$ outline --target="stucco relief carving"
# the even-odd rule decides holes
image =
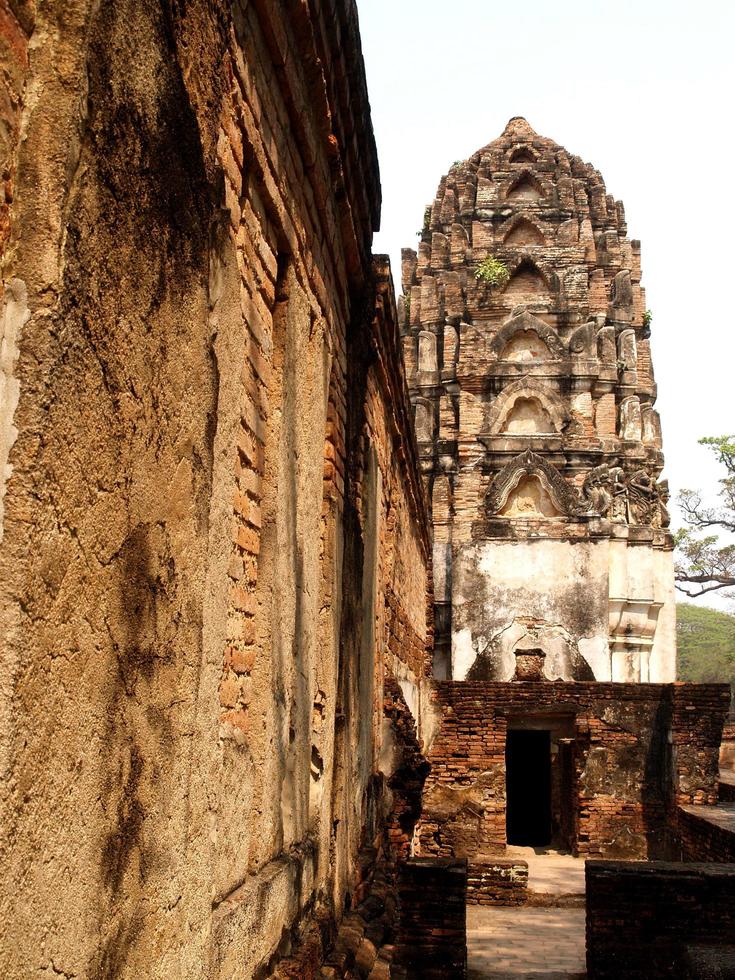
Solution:
[[[657,483],[651,471],[645,468],[638,469],[628,476],[621,467],[602,465],[591,470],[585,478],[582,489],[581,512],[610,519],[614,523],[665,528],[671,523],[668,505],[669,496],[668,481]]]
[[[604,518],[609,517],[613,503],[613,492],[609,466],[601,465],[590,470],[583,483],[582,494],[583,506],[588,506],[588,512],[598,514]]]
[[[485,499],[487,513],[510,518],[551,518],[556,516],[597,517],[619,524],[665,528],[670,525],[668,482],[657,483],[650,468],[640,468],[629,475],[619,466],[602,465],[589,470],[580,492],[540,455],[528,450],[515,457],[494,477]]]
[[[535,477],[552,502],[559,516],[576,514],[580,504],[580,498],[574,487],[568,483],[555,467],[533,451],[528,450],[515,457],[494,477],[486,496],[486,506],[490,514],[498,514],[503,511],[511,495],[526,477]],[[541,511],[537,516],[552,516]],[[509,514],[505,516],[524,516],[521,514],[513,515]]]
[[[531,314],[522,305],[515,308],[511,316],[503,325],[490,343],[490,351],[501,358],[511,339],[524,332],[532,333],[540,338],[549,350],[552,359],[559,359],[565,355],[565,347],[555,330],[543,320]]]
[[[597,324],[595,320],[591,320],[586,323],[576,328],[570,338],[570,350],[573,354],[594,357],[596,352]]]
[[[507,385],[493,403],[487,415],[485,429],[491,435],[509,431],[506,424],[519,400],[534,401],[541,409],[549,421],[545,424],[549,427],[536,430],[536,432],[561,433],[568,420],[569,413],[565,403],[556,392],[538,379],[526,377]]]
[[[629,523],[640,525],[650,525],[654,517],[654,512],[658,506],[659,500],[656,481],[646,469],[638,469],[628,478],[628,491]]]

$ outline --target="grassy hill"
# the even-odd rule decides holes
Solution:
[[[678,665],[679,680],[698,682],[726,682],[735,685],[735,616],[725,613],[687,603],[678,603],[677,608]]]

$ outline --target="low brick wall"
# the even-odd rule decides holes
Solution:
[[[467,884],[467,904],[489,906],[519,906],[525,904],[528,898],[528,862],[519,860],[489,857],[485,858],[474,858],[468,865]]]
[[[680,980],[691,975],[692,950],[712,950],[715,959],[735,937],[735,866],[723,864],[687,864],[656,862],[625,862],[589,860],[586,865],[587,911],[587,967],[589,980],[649,980],[653,978],[675,977]]]
[[[396,980],[446,980],[450,977],[462,980],[466,977],[466,913],[467,861],[425,858],[411,858],[400,866],[398,886],[399,902],[399,922],[394,965],[390,976]]]
[[[722,802],[730,802],[735,803],[735,772],[720,773],[719,794],[719,800]]]
[[[723,733],[720,756],[720,765],[722,769],[729,770],[735,773],[735,723],[730,719],[725,726]]]
[[[735,803],[724,803],[713,807],[701,807],[687,806],[679,808],[677,817],[682,860],[698,862],[715,862],[724,863],[735,862]]]

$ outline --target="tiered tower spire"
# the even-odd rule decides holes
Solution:
[[[403,250],[404,347],[422,464],[432,502],[437,633],[436,671],[439,675],[507,680],[517,676],[518,657],[533,649],[545,678],[673,681],[675,670],[675,612],[666,484],[658,482],[663,464],[650,345],[650,320],[641,283],[640,242],[628,239],[623,205],[608,194],[599,172],[549,139],[539,136],[522,116],[512,118],[499,138],[449,170],[426,214],[418,251]]]

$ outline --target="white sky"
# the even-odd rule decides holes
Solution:
[[[373,251],[389,253],[399,290],[401,247],[415,247],[425,205],[432,203],[439,181],[455,160],[464,159],[499,135],[510,117],[522,114],[539,134],[551,138],[600,169],[609,192],[625,203],[629,237],[642,240],[643,283],[653,315],[652,342],[668,475],[674,496],[681,487],[713,487],[721,474],[710,451],[696,444],[699,436],[735,433],[735,187],[734,146],[735,58],[735,0],[614,0],[523,0],[357,0],[383,187],[382,226]]]

